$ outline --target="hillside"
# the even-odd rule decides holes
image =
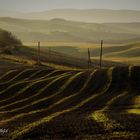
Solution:
[[[35,49],[27,47],[22,45],[21,41],[19,40],[10,32],[0,29],[0,73],[7,70],[16,68],[33,67],[40,67],[37,65],[38,61],[38,51]],[[68,56],[64,54],[58,53],[60,52],[51,51],[51,56],[49,51],[41,51],[40,57],[41,65],[43,65],[50,69],[59,68],[65,69],[66,68],[86,68],[87,66],[87,60],[85,59],[81,59],[76,57]]]
[[[104,59],[109,60],[121,62],[128,63],[126,64],[140,65],[140,42],[135,42],[126,44],[122,45],[119,45],[107,47],[104,47],[103,54]],[[97,57],[99,52],[99,49],[95,49],[95,51],[93,48],[92,52],[92,56],[94,56],[93,58]]]
[[[6,71],[10,69],[26,67],[36,67],[45,66],[46,68],[53,69],[87,69],[88,67],[87,61],[87,57],[83,56],[82,57],[78,56],[74,56],[73,54],[62,53],[58,51],[51,50],[46,48],[47,49],[42,49],[42,47],[41,46],[40,57],[38,60],[38,51],[37,49],[25,46],[23,46],[21,41],[15,37],[12,33],[4,30],[0,30],[0,70],[1,68],[0,74],[2,71]],[[103,61],[103,67],[118,66],[120,66],[125,65],[125,64],[113,62],[111,61]],[[98,68],[99,66],[99,64],[98,60],[94,60],[92,63],[90,68]]]
[[[0,53],[3,52],[9,54],[11,54],[13,50],[17,50],[18,51],[22,45],[21,41],[15,37],[12,33],[5,30],[0,29]]]
[[[103,24],[91,23],[80,22],[70,21],[62,19],[42,20],[29,20],[25,19],[5,18],[0,18],[0,28],[7,30],[11,32],[20,38],[24,43],[29,42],[34,42],[39,40],[43,42],[48,42],[46,41],[53,42],[80,42],[99,43],[100,40],[103,39],[108,43],[126,43],[132,41],[136,41],[140,39],[140,23],[121,23],[123,24],[116,23],[112,24],[108,23]]]
[[[110,54],[109,52],[107,55],[107,56],[120,57],[140,57],[140,47],[136,47],[138,48],[132,48],[124,51],[116,52]]]
[[[24,140],[28,139],[32,140],[36,139],[41,140],[47,139],[50,140],[54,139],[55,140],[61,139],[62,140],[68,139],[72,140],[77,139],[98,139],[102,140],[111,139],[136,140],[140,139],[139,131],[140,133],[140,97],[139,93],[140,89],[139,85],[140,81],[140,67],[111,67],[113,68],[98,70],[95,69],[91,70],[49,70],[45,68],[31,68],[19,70],[17,69],[11,70],[6,73],[1,74],[0,79],[0,112],[1,118],[0,123],[2,128],[5,128],[5,133],[0,136],[1,139],[20,140]]]
[[[123,55],[127,57],[128,56],[135,57],[140,56],[140,55],[139,51],[140,53],[139,47],[140,49],[140,43],[139,41],[137,42],[133,42],[125,44],[117,45],[105,45],[103,49],[103,55],[106,56],[110,56],[108,55],[114,56],[112,55],[118,54],[118,57],[120,52],[121,53],[123,54],[121,55],[120,56],[122,56]],[[94,56],[98,56],[100,51],[100,48],[98,47],[93,48],[95,47],[91,48],[91,54]]]
[[[41,61],[47,65],[57,64],[70,67],[87,68],[87,47],[90,47],[91,57],[95,59],[93,59],[93,67],[98,67],[99,65],[99,60],[100,48],[99,44],[98,47],[90,42],[90,46],[88,46],[88,43],[84,45],[86,45],[87,46],[82,46],[82,44],[77,46],[77,45],[70,44],[74,46],[63,46],[50,46],[47,43],[47,47],[43,46],[41,46]],[[38,58],[37,57],[38,54],[35,46],[30,47],[22,46],[21,41],[19,40],[9,32],[2,30],[0,32],[1,35],[0,40],[0,51],[1,53],[0,58],[2,58],[14,61],[14,62],[18,62],[30,64],[36,64]],[[139,50],[140,43],[138,42],[132,42],[134,43],[130,43],[122,45],[105,45],[103,49],[103,66],[106,67],[119,65],[123,65],[121,63],[125,63],[129,64],[140,65],[139,56],[140,58],[140,48]],[[125,58],[128,61],[124,61]],[[118,63],[112,61],[116,61],[120,63]],[[6,54],[6,55],[3,55],[3,53]],[[13,56],[8,56],[8,55],[12,55]],[[5,33],[7,34],[2,34]]]
[[[23,13],[15,11],[11,11],[1,10],[0,13],[0,17],[6,17],[21,18],[34,19],[49,20],[55,18],[61,18],[63,19],[76,21],[89,22],[101,23],[110,22],[122,22],[120,23],[127,22],[140,22],[140,11],[130,10],[117,10],[93,9],[54,9],[56,10],[51,10],[39,12],[26,13],[28,12]]]
[[[122,44],[106,44],[105,40],[104,42],[103,49],[103,61],[105,60],[119,62],[125,63],[129,65],[140,65],[140,43],[139,41],[135,42],[133,42]],[[67,44],[62,45],[62,46],[58,43],[59,44],[58,47],[56,43],[51,46],[50,47],[48,42],[48,45],[46,42],[46,48],[45,46],[43,47],[42,48],[43,51],[46,51],[50,49],[54,51],[55,51],[67,54],[71,54],[74,56],[83,58],[87,58],[87,48],[90,48],[90,53],[92,58],[93,58],[94,63],[96,58],[97,59],[99,60],[100,50],[100,44],[94,44],[90,43],[90,44],[87,43],[83,44],[78,44],[74,43],[69,45]]]

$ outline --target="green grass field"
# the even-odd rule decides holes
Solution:
[[[8,129],[8,133],[0,134],[0,139],[13,140],[51,140],[63,140],[67,139],[74,140],[74,139],[89,140],[93,139],[106,140],[122,139],[125,140],[136,140],[140,139],[140,93],[140,67],[137,66],[133,67],[113,67],[106,69],[98,70],[100,69],[82,70],[64,70],[48,69],[44,67],[32,67],[20,69],[16,68],[3,73],[0,77],[0,127],[3,128]]]

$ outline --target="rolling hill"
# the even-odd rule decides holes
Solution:
[[[115,56],[116,53],[116,56],[121,57],[121,56],[128,57],[136,57],[140,56],[140,49],[139,51],[140,46],[140,42],[133,42],[131,43],[124,44],[120,45],[116,45],[104,46],[103,51],[103,55],[106,56]],[[97,48],[91,48],[91,55],[96,57],[97,56],[98,56],[100,52],[100,48],[98,47],[99,48],[95,47]]]
[[[24,67],[33,66],[31,67],[38,66],[45,66],[50,69],[58,68],[61,69],[87,69],[88,67],[87,61],[87,57],[81,56],[83,57],[77,56],[72,55],[74,54],[61,53],[61,52],[48,49],[43,49],[41,48],[39,60],[38,62],[38,50],[37,50],[34,48],[29,47],[25,46],[22,45],[21,41],[16,38],[13,34],[4,30],[0,30],[0,69],[1,69],[0,73],[3,71],[8,70],[12,66],[13,68],[20,67],[23,65]],[[113,62],[111,61],[103,61],[103,67],[117,66],[119,65],[120,66],[125,65],[125,64]],[[94,60],[91,65],[91,68],[95,68],[99,67],[99,62],[95,60]]]
[[[104,43],[103,48],[103,60],[105,60],[119,62],[125,63],[129,65],[140,65],[140,43],[138,40],[137,42],[133,42],[124,44],[106,44],[106,42]],[[47,47],[42,47],[42,50],[46,51],[50,49],[51,47],[51,50],[67,54],[67,55],[72,54],[74,56],[83,58],[87,58],[87,48],[91,49],[90,50],[90,54],[93,59],[94,63],[97,58],[99,61],[100,49],[100,45],[96,44],[84,44],[86,45],[80,44],[73,44],[73,47],[72,44],[70,46],[66,45],[62,46],[59,44],[58,46],[54,46],[56,45],[50,47],[48,44]]]
[[[105,46],[103,49],[103,59],[107,60],[118,61],[116,62],[121,62],[133,65],[140,65],[140,42],[132,42],[134,43],[130,43],[119,45]],[[93,59],[98,58],[100,51],[100,49],[98,48],[91,48],[91,57],[92,55]]]
[[[140,11],[130,10],[117,10],[93,9],[53,9],[55,10],[51,10],[39,12],[26,13],[28,12],[23,13],[15,11],[11,11],[1,10],[0,13],[0,17],[7,17],[31,19],[49,20],[55,18],[61,18],[63,19],[76,21],[89,22],[101,23],[110,22],[122,22],[120,23],[127,22],[140,22]]]
[[[107,54],[108,58],[109,56],[118,57],[140,57],[140,47],[136,47],[138,48],[133,48],[123,51],[118,52],[110,53]]]
[[[123,24],[117,23],[111,23],[113,24],[107,23],[101,24],[93,23],[89,23],[70,21],[62,19],[42,20],[30,20],[24,19],[6,18],[2,17],[4,18],[0,18],[0,28],[10,31],[17,36],[24,42],[34,42],[39,40],[43,42],[48,42],[46,41],[53,42],[82,42],[97,43],[102,39],[106,41],[106,43],[125,43],[133,41],[136,41],[140,39],[140,23],[121,23]]]

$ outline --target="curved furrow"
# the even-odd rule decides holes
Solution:
[[[130,90],[131,91],[126,91],[129,93],[127,95],[122,98],[121,98],[118,100],[114,101],[111,105],[111,109],[118,110],[120,110],[120,113],[122,111],[123,112],[127,109],[132,108],[134,104],[134,102],[133,102],[136,97],[139,96],[140,93],[138,92],[134,92]]]
[[[0,86],[6,86],[4,85],[15,83],[25,79],[31,75],[33,73],[37,71],[37,69],[26,69],[17,74],[12,78],[8,80],[7,81],[0,84]]]
[[[61,87],[56,93],[52,86],[57,84],[56,83],[49,85],[49,84],[45,86],[41,89],[36,92],[36,94],[31,93],[31,96],[22,95],[18,97],[16,103],[11,103],[4,106],[0,108],[6,112],[0,112],[2,120],[0,123],[2,127],[11,128],[7,139],[40,139],[44,138],[48,139],[69,138],[76,139],[78,135],[80,139],[84,138],[85,136],[96,135],[96,139],[98,134],[107,135],[112,136],[112,138],[122,138],[117,135],[113,135],[117,133],[122,134],[126,134],[131,133],[131,137],[138,136],[140,125],[140,115],[136,114],[132,114],[128,113],[128,109],[132,107],[135,98],[139,96],[140,90],[140,67],[131,67],[129,72],[128,67],[119,67],[108,70],[108,76],[107,77],[105,70],[98,71],[92,76],[93,72],[90,76],[86,75],[85,77],[89,77],[88,79],[84,78],[80,82],[74,83],[78,81],[77,78],[71,82],[72,84],[66,88],[61,83]],[[30,94],[31,89],[26,92]],[[78,84],[82,85],[79,88]],[[80,76],[83,75],[82,71]],[[58,84],[55,88],[59,87]],[[33,89],[34,92],[37,89]],[[59,85],[59,80],[57,82]]]
[[[84,85],[81,91],[83,91],[86,87],[87,83],[88,85],[90,81],[91,83],[91,79],[88,79],[86,83]],[[21,118],[22,116],[25,117],[23,115],[25,114],[20,114],[22,115]],[[16,117],[15,120],[17,119]],[[31,114],[30,112],[29,114]],[[56,103],[56,105],[57,105],[57,104]],[[58,105],[59,105],[59,104],[58,103]],[[50,107],[50,109],[51,109],[51,108]],[[33,112],[32,111],[32,113],[33,113]],[[34,113],[35,113],[35,112],[34,111]],[[20,115],[19,116],[20,118]],[[19,119],[19,118],[18,117],[18,119]],[[11,119],[11,121],[12,121],[12,120]],[[8,123],[9,125],[9,122]]]
[[[27,115],[28,115],[27,117],[28,119],[26,120],[29,120],[29,117],[30,117],[34,114],[36,114],[38,120],[38,115],[40,118],[51,114],[52,113],[63,110],[64,109],[74,106],[76,104],[77,104],[83,100],[93,95],[91,94],[94,90],[95,93],[96,91],[98,88],[98,87],[92,85],[93,82],[97,84],[97,86],[100,81],[101,84],[101,78],[100,80],[98,79],[100,74],[99,72],[95,73],[96,72],[92,72],[90,76],[88,73],[89,77],[86,81],[82,88],[80,88],[80,90],[76,92],[72,92],[71,94],[66,93],[66,96],[64,93],[59,95],[60,96],[55,96],[52,100],[53,104],[48,107],[44,109],[34,111],[30,112],[31,115],[29,116],[29,112]],[[89,91],[88,95],[87,93],[86,95],[85,91]],[[24,121],[25,119],[25,113],[24,115]],[[34,119],[36,119],[35,116],[35,115],[34,115]],[[83,79],[80,76],[81,80]],[[92,75],[94,74],[95,76]],[[103,76],[102,73],[101,75]]]
[[[27,80],[29,80],[34,81],[44,79],[50,77],[58,76],[66,72],[72,72],[70,71],[56,70],[45,70],[43,71],[42,71],[38,73]]]
[[[43,79],[47,77],[56,76],[58,72],[59,75],[59,73],[62,74],[64,73],[60,70],[46,70],[48,69],[44,70],[40,72],[28,79],[29,80],[34,80],[32,81]]]
[[[127,94],[119,98],[109,106],[109,110],[106,112],[106,116],[107,116],[109,120],[112,120],[116,123],[113,123],[112,133],[113,132],[127,132],[132,133],[130,132],[136,133],[140,132],[140,115],[134,114],[129,114],[127,111],[128,108],[131,107],[130,103],[133,99],[133,98],[139,94],[140,93],[136,93],[129,91]],[[121,125],[116,125],[116,124],[120,124]]]
[[[36,75],[35,74],[32,78],[32,74],[30,79],[30,76],[28,79],[24,79],[24,81],[29,81],[27,82],[31,81],[29,82],[34,82],[45,79],[53,77],[57,77],[57,76],[65,74],[65,72],[69,72],[69,73],[72,71],[68,71],[56,70],[47,70],[47,69],[40,72]]]
[[[64,101],[68,100],[71,96],[72,98],[74,95],[79,93],[80,94],[79,92],[80,92],[83,92],[81,91],[85,90],[86,86],[91,80],[93,74],[92,72],[90,76],[88,72],[87,74],[84,73],[80,76],[83,76],[83,78],[80,77],[81,82],[82,80],[80,87],[82,88],[79,88],[79,90],[80,91],[74,94],[68,96],[69,98],[65,97],[64,100],[62,96],[62,100],[61,97],[59,100],[59,97],[57,102],[54,100],[52,101],[54,101],[47,109],[45,106],[45,109],[41,109],[37,108],[37,110],[29,112],[30,113],[23,113],[14,117],[13,118],[13,121],[16,117],[16,120],[19,116],[20,118],[20,119],[27,117],[28,117],[29,120],[29,114],[31,118],[33,114],[35,114],[40,117],[41,114],[45,115],[45,113],[46,111],[51,109]],[[87,79],[85,79],[85,76],[88,74],[89,76],[89,78]],[[10,119],[6,121],[4,120],[4,122],[8,122],[7,121],[12,120],[12,118],[10,118]],[[55,100],[55,98],[57,96],[52,96],[52,95],[49,97],[54,97]],[[51,89],[53,87],[50,87],[50,91]],[[41,113],[39,115],[36,113]],[[47,91],[48,93],[49,88]],[[50,93],[48,94],[47,92],[48,96]],[[51,86],[53,86],[52,84]],[[63,94],[61,95],[63,96]],[[2,121],[1,122],[2,124]]]
[[[56,112],[57,113],[52,113],[52,114],[46,117],[42,118],[42,119],[26,125],[18,128],[18,129],[9,135],[11,138],[12,139],[20,139],[21,137],[23,138],[22,136],[27,133],[29,134],[29,133],[31,134],[33,128],[34,130],[34,131],[38,129],[38,131],[42,131],[43,133],[43,131],[44,130],[40,129],[37,128],[42,127],[48,125],[45,123],[47,123],[53,119],[61,115],[65,115],[63,114],[71,112],[75,110],[76,110],[81,107],[88,102],[94,98],[95,98],[95,95],[90,96],[92,97],[86,99],[78,104],[70,108],[60,111]]]
[[[127,111],[126,112],[130,114],[140,115],[140,91],[139,94],[135,96],[132,97],[130,102],[130,100],[127,101],[129,101],[129,105],[127,107]],[[130,98],[129,97],[129,99],[130,99]],[[126,103],[126,102],[125,101],[125,103]]]
[[[29,84],[38,82],[42,80],[42,81],[48,78],[52,78],[51,77],[50,75],[56,72],[57,71],[54,71],[46,75],[39,78],[40,79],[28,80],[24,80],[26,81],[22,80],[14,84],[12,83],[8,83],[8,87],[6,86],[7,84],[3,84],[4,88],[1,92],[0,90],[0,92],[1,98],[0,96],[1,101],[0,102],[3,102],[4,99],[14,95],[16,93],[20,90],[26,87],[28,83]],[[57,76],[51,76],[54,77],[54,78]]]
[[[140,67],[130,67],[129,80],[127,82],[129,86],[127,90],[128,92],[127,96],[123,96],[125,97],[118,99],[120,100],[117,100],[112,103],[111,108],[117,109],[118,108],[121,112],[121,109],[123,109],[122,111],[124,111],[125,108],[130,108],[128,107],[132,106],[133,102],[133,99],[139,95],[140,95],[140,88],[139,90],[140,86],[139,88],[140,78]]]
[[[92,113],[94,107],[94,110],[96,110],[100,109],[105,106],[107,102],[112,99],[121,91],[128,85],[126,84],[128,83],[124,82],[128,80],[128,68],[126,67],[122,67],[124,68],[114,68],[112,72],[112,80],[110,84],[104,92],[101,92],[99,96],[98,96],[94,99],[89,102],[87,103],[89,104],[84,104],[86,105],[82,107],[84,108],[80,108],[82,109],[78,111],[80,111],[84,110],[86,112]]]
[[[39,70],[34,73],[25,79],[24,80],[38,79],[39,78],[45,75],[50,73],[50,72],[54,70],[42,69],[40,70]]]
[[[96,122],[102,129],[101,128],[101,133],[106,133],[106,128],[101,124],[94,118],[94,119],[89,118],[88,116],[92,113],[100,109],[103,109],[105,105],[109,103],[108,101],[112,100],[118,95],[115,95],[121,91],[117,90],[121,88],[119,87],[123,87],[123,85],[119,85],[118,86],[119,82],[124,84],[125,86],[125,83],[121,82],[125,80],[123,79],[127,79],[127,75],[124,75],[124,73],[128,72],[127,71],[127,68],[124,68],[124,72],[120,73],[118,70],[118,74],[116,69],[113,70],[112,76],[112,80],[110,84],[110,86],[109,84],[107,89],[106,87],[106,90],[102,92],[98,95],[95,95],[94,98],[81,107],[74,111],[73,111],[66,115],[67,118],[69,114],[70,115],[78,113],[78,115],[83,114],[85,115],[85,120],[84,118],[83,123],[87,121],[87,119],[90,123],[92,119],[94,123]],[[92,126],[91,125],[91,131],[92,133],[93,131],[93,133],[97,130],[93,129]],[[117,79],[119,80],[116,80],[114,74],[118,76]],[[121,77],[119,79],[119,77],[121,73]],[[94,130],[92,131],[92,130],[92,129]],[[123,75],[123,78],[122,76]]]
[[[20,72],[20,70],[11,70],[7,72],[0,77],[0,83],[11,79],[13,76],[17,75],[17,72]]]
[[[75,79],[76,78],[80,76],[83,72],[79,72],[70,78],[69,79],[65,84],[65,85],[61,87],[58,91],[59,92],[54,93],[56,94],[49,97],[49,98],[54,96],[62,92],[69,86],[71,85],[69,84],[72,84]],[[22,114],[18,114],[18,115],[10,119],[10,120],[14,119],[15,120],[14,118],[18,118],[20,115],[21,117],[25,114],[23,112]],[[29,111],[29,113],[30,113],[30,112]],[[19,124],[20,124],[20,123],[19,122]],[[10,126],[9,125],[9,127],[10,127]]]
[[[119,95],[117,95],[106,103],[106,104],[102,109],[94,111],[91,115],[90,118],[100,124],[100,126],[102,126],[106,132],[107,133],[112,133],[113,130],[117,127],[121,127],[121,124],[117,122],[113,119],[110,119],[107,114],[109,112],[108,109],[109,111],[109,106],[116,100],[122,98],[124,96],[126,96],[127,92],[123,91],[125,92],[119,93],[117,94]]]
[[[39,108],[37,109],[45,107],[49,105],[50,102],[50,104],[52,103],[48,100],[50,99],[57,95],[62,94],[65,90],[69,88],[69,90],[71,86],[74,85],[74,83],[73,85],[75,79],[79,77],[83,72],[78,72],[80,73],[75,74],[67,80],[67,82],[57,91],[49,96],[45,97],[30,103],[31,104],[28,104],[18,109],[16,109],[10,112],[9,110],[9,116],[10,114],[12,115],[19,114],[21,111],[21,113],[28,112],[32,110],[36,110],[34,109]],[[44,92],[44,90],[41,91]],[[76,86],[75,89],[77,88]]]
[[[115,96],[111,97],[113,98],[108,99],[108,101],[106,103],[101,109],[99,107],[99,110],[95,111],[92,112],[91,117],[93,120],[99,123],[100,123],[105,130],[111,132],[115,125],[116,126],[120,126],[120,124],[116,122],[115,121],[108,118],[106,114],[107,111],[110,105],[119,98],[119,99],[127,94],[128,87],[130,86],[128,82],[130,77],[129,77],[130,75],[129,70],[129,68],[127,72],[126,70],[127,75],[124,77],[123,78],[123,83],[125,83],[123,87],[123,90],[117,91],[116,90]],[[120,83],[122,82],[120,79]],[[122,71],[121,69],[120,71]]]
[[[39,73],[38,78],[34,78],[37,76],[30,78],[32,79],[27,80],[30,81],[34,82],[35,81],[44,79],[53,77],[55,77],[53,78],[58,77],[62,75],[65,75],[67,73],[68,74],[72,73],[70,74],[74,73],[73,74],[77,72],[66,70],[68,71],[62,70],[47,70],[42,73]]]
[[[140,67],[131,67],[130,78],[129,82],[128,80],[130,86],[129,87],[128,94],[120,98],[119,98],[112,103],[109,107],[110,110],[114,110],[111,112],[107,112],[107,115],[109,119],[112,119],[121,124],[121,127],[115,127],[113,131],[119,131],[130,132],[134,132],[136,133],[140,131],[140,116],[136,114],[129,114],[127,110],[130,108],[132,108],[134,103],[133,104],[133,99],[140,95],[140,89],[139,85],[140,81]],[[116,115],[117,113],[117,117]]]
[[[82,132],[82,134],[84,133],[88,134],[89,133],[102,133],[104,131],[97,123],[92,121],[93,120],[85,119],[85,117],[86,117],[84,113],[82,115],[81,113],[77,115],[76,115],[78,111],[79,107],[80,107],[90,100],[95,98],[95,97],[99,95],[95,94],[97,95],[92,94],[94,95],[91,94],[92,96],[86,99],[85,97],[85,100],[87,101],[81,101],[81,103],[79,103],[79,99],[82,97],[80,97],[76,100],[74,100],[78,102],[77,103],[76,105],[73,104],[72,107],[68,108],[68,110],[66,112],[71,110],[75,112],[70,113],[71,114],[66,115],[66,117],[60,115],[60,119],[62,117],[60,120],[56,118],[57,119],[52,121],[54,122],[49,122],[52,124],[48,125],[47,129],[45,128],[46,131],[43,133],[47,134],[51,133],[52,135],[50,136],[52,136],[58,133],[60,135],[63,131],[63,137],[66,133],[67,134],[70,136],[74,133],[76,137],[77,135],[77,134]],[[105,88],[103,89],[106,90],[110,87],[112,79],[109,80],[108,78]],[[51,111],[51,113],[57,112],[61,112],[61,110],[60,111],[53,108],[48,108],[54,111]],[[41,115],[41,118],[45,116],[42,115],[46,112],[42,112],[42,114],[39,113],[38,116],[40,117]],[[89,84],[93,82],[91,78],[86,84],[88,85]],[[111,79],[110,74],[112,73],[112,69],[110,69],[108,73],[108,74]],[[87,87],[82,91],[86,90],[87,92],[89,88],[90,89],[92,85],[87,88]],[[61,102],[59,102],[55,104],[58,105],[57,109],[59,108]],[[69,100],[65,101],[69,103],[69,101],[70,101],[70,105],[72,102]],[[63,106],[67,108],[66,104],[62,104]],[[92,89],[96,91],[96,88],[94,88]],[[105,74],[104,77],[101,73],[101,77],[102,75],[105,79]],[[96,77],[96,78],[100,78],[95,76],[93,79]],[[43,132],[41,130],[41,136]],[[96,83],[96,79],[94,82]],[[31,118],[26,117],[29,119]],[[63,109],[61,107],[62,111]],[[70,126],[71,128],[71,129],[69,128]],[[45,114],[48,115],[50,114]],[[35,117],[34,114],[33,116]],[[52,116],[54,115],[49,115]],[[23,120],[18,120],[21,121]],[[34,113],[36,113],[35,111]],[[62,124],[63,122],[63,126]],[[92,93],[92,90],[91,91]],[[75,111],[74,110],[77,110]],[[48,117],[49,119],[49,116]]]
[[[56,91],[59,87],[63,85],[66,80],[72,75],[68,73],[65,73],[63,74],[58,77],[57,77],[51,81],[49,82],[51,83],[46,84],[46,86],[42,88],[40,88],[36,94],[34,93],[33,95],[31,92],[32,96],[28,96],[23,98],[21,97],[20,99],[13,103],[6,105],[2,107],[0,107],[1,110],[4,110],[5,114],[7,112],[14,112],[16,110],[20,110],[21,108],[26,106],[27,105],[32,103],[33,102],[46,97],[50,95],[52,93],[47,93],[42,96],[42,91],[46,90],[48,91],[51,86],[52,89],[52,87],[54,88],[49,91],[53,92]]]
[[[24,83],[31,82],[33,82],[33,80],[30,80],[30,82],[27,78],[23,79],[19,79],[21,78],[17,76],[17,75],[21,76],[22,74],[24,78],[24,74],[26,75],[26,71],[25,73],[22,73],[24,71],[21,72],[18,74],[16,72],[14,77],[17,77],[17,81],[15,78],[16,81],[10,81],[11,77],[9,77],[9,80],[5,82],[1,83],[0,84],[0,92],[2,92],[6,89],[10,87],[15,83],[16,84],[21,82],[19,81],[23,82],[21,81],[28,81]],[[27,74],[31,76],[35,74],[35,73],[39,71],[37,69],[33,70],[35,69],[31,70],[29,70],[29,73],[27,70]],[[42,77],[42,78],[46,78],[44,77],[46,76]],[[13,77],[12,79],[14,79]],[[40,77],[39,79],[41,79]]]
[[[2,76],[0,80],[0,91],[4,90],[4,89],[10,85],[10,83],[3,84],[3,83],[8,81],[22,71],[20,70],[12,70],[10,71],[9,71]]]
[[[0,91],[0,95],[6,91],[8,89],[12,87],[14,87],[14,85],[17,85],[19,84],[17,83],[21,84],[35,82],[39,80],[41,80],[51,77],[57,76],[57,74],[63,74],[63,71],[58,70],[50,71],[50,72],[49,74],[49,70],[44,70],[44,72],[39,74],[38,76],[39,77],[35,79],[35,77],[30,79],[29,77],[29,79],[25,78],[26,79],[21,80],[21,83],[20,81],[16,82],[18,81],[14,82],[16,84],[13,84],[12,80],[11,82],[4,83],[0,85],[0,87],[4,88]],[[34,73],[33,74],[34,76]],[[32,77],[32,74],[31,75]]]
[[[0,92],[0,104],[1,106],[1,102],[2,102],[8,99],[9,98],[10,98],[22,89],[26,87],[30,82],[26,81],[22,82],[20,82],[10,85],[5,89]]]
[[[128,88],[124,88],[124,91],[121,92],[116,95],[113,99],[109,101],[103,109],[94,113],[94,119],[96,119],[96,121],[101,121],[104,127],[108,132],[109,133],[118,133],[127,132],[136,132],[136,133],[140,131],[140,124],[139,126],[140,121],[140,117],[137,117],[139,116],[133,114],[133,117],[130,117],[131,115],[125,112],[127,108],[131,107],[133,103],[132,102],[135,97],[139,95],[138,88],[137,86],[140,81],[140,77],[138,76],[138,72],[134,67],[131,67],[130,70],[129,75],[129,79],[125,82],[128,84]],[[133,72],[134,69],[135,72]],[[137,74],[136,72],[137,71]],[[140,74],[140,71],[139,72]],[[137,75],[134,75],[135,74]],[[136,91],[138,92],[135,92]]]
[[[74,106],[84,100],[91,97],[91,96],[100,92],[105,88],[108,80],[106,79],[108,79],[107,76],[106,70],[98,70],[100,71],[96,71],[91,74],[93,74],[89,79],[86,84],[86,86],[82,89],[80,90],[82,91],[75,93],[77,94],[71,95],[63,99],[62,100],[64,101],[62,105],[62,107],[64,106],[66,109],[66,107],[70,107]],[[61,107],[61,111],[63,109],[65,108],[62,108]],[[60,108],[60,104],[59,107]],[[56,111],[58,111],[57,109]]]
[[[14,82],[17,81],[15,82],[20,81],[26,79],[28,77],[33,73],[39,70],[37,69],[31,68],[33,69],[26,69],[24,70],[20,73],[14,77],[9,81],[7,82]]]
[[[61,113],[63,114],[65,112],[69,112],[71,113],[67,113],[66,117],[65,118],[69,117],[67,116],[72,116],[73,114],[77,114],[77,112],[79,113],[80,111],[80,114],[85,114],[90,112],[88,111],[92,111],[93,109],[92,110],[86,109],[84,108],[86,107],[90,104],[91,104],[90,102],[94,103],[95,100],[96,102],[96,97],[98,97],[103,94],[106,93],[107,93],[107,91],[111,91],[113,85],[113,87],[118,87],[117,83],[118,85],[118,82],[116,80],[112,79],[111,82],[107,83],[107,85],[104,90],[106,91],[103,91],[99,94],[99,93],[94,95],[94,94],[88,98],[83,101],[82,101],[78,104],[72,107],[65,110],[62,110],[62,112],[60,111],[59,113],[59,111],[53,114],[56,114],[54,115],[50,114],[52,115],[48,116],[48,120],[50,118],[56,117],[58,114],[58,117]],[[90,120],[86,121],[88,120],[86,118],[83,122],[83,123],[88,122],[92,122]],[[112,76],[115,72],[116,75],[116,71],[114,70],[113,69],[113,73]],[[44,123],[42,123],[41,128],[43,124]],[[96,123],[96,127],[98,126]],[[103,131],[103,129],[100,130]],[[119,78],[118,81],[120,80]],[[119,72],[118,74],[120,74]],[[78,115],[79,117],[79,114]],[[53,117],[50,117],[51,116]],[[62,117],[63,119],[63,116]]]
[[[66,115],[65,119],[66,118],[69,116],[73,116],[72,115],[77,113],[77,112],[81,114],[81,113],[86,114],[86,113],[90,114],[90,113],[93,109],[91,111],[91,108],[86,108],[88,109],[84,108],[88,106],[90,107],[91,101],[94,105],[94,101],[98,100],[97,99],[96,97],[99,97],[100,95],[107,94],[107,93],[112,91],[112,93],[116,94],[115,93],[113,89],[114,89],[115,86],[116,90],[115,91],[119,91],[120,87],[122,88],[125,84],[126,87],[126,83],[123,83],[128,77],[127,78],[128,71],[127,73],[128,68],[123,68],[123,71],[121,67],[121,71],[122,71],[124,72],[120,72],[119,70],[114,69],[113,72],[112,76],[112,80],[107,89],[104,90],[106,91],[101,92],[99,96],[97,93],[96,95],[92,95],[92,96],[86,99],[80,103],[71,108],[65,109],[67,110],[62,110],[61,112],[57,112],[43,119],[41,124],[41,126],[39,121],[38,120],[39,125],[36,124],[38,123],[37,122],[27,125],[28,127],[32,126],[32,127],[37,125],[37,127],[32,131],[28,131],[30,130],[30,128],[26,128],[26,125],[24,128],[22,132],[24,133],[25,131],[29,132],[28,134],[33,136],[35,132],[36,133],[38,133],[36,134],[40,133],[35,130],[40,130],[41,128],[41,132],[40,132],[42,135],[42,130],[43,126],[46,127],[44,123],[47,122],[48,122],[53,118],[59,116],[65,112],[67,114]],[[106,100],[106,102],[100,106],[99,107],[103,107],[103,105],[107,103],[108,100]],[[116,77],[116,71],[117,73],[117,81],[114,76],[115,75]],[[111,97],[109,98],[112,99],[113,101],[113,99],[115,96],[115,95]],[[95,108],[96,107],[96,103],[95,102],[95,107],[93,105],[93,108]],[[86,119],[82,122],[84,123],[86,120]],[[63,119],[63,114],[62,116],[62,121]],[[33,135],[30,133],[33,132]],[[97,108],[98,110],[98,106],[97,106],[96,110]],[[71,113],[67,113],[66,112],[70,112]],[[122,82],[122,83],[118,83],[121,82]],[[61,121],[60,119],[59,121]],[[50,124],[49,126],[51,126]],[[121,85],[118,85],[119,84]],[[79,117],[79,114],[78,115]]]
[[[3,95],[10,95],[11,91],[14,90],[13,94],[7,98],[0,101],[0,106],[12,103],[13,102],[18,98],[22,96],[27,96],[29,95],[28,91],[34,91],[34,89],[35,89],[39,90],[38,86],[40,87],[44,85],[45,86],[49,81],[50,80],[54,79],[58,77],[59,77],[59,75],[57,76],[49,77],[45,79],[37,80],[39,81],[29,82],[25,81],[22,83],[27,83],[27,84],[24,88],[20,89],[19,84],[15,84],[15,85],[10,87],[3,92]],[[17,92],[14,91],[17,90],[17,86],[19,89],[19,91]],[[23,93],[28,93],[27,95]]]

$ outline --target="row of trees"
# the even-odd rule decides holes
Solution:
[[[14,50],[19,51],[20,47],[22,46],[22,42],[18,39],[10,32],[0,29],[0,49],[7,53],[10,53]]]

